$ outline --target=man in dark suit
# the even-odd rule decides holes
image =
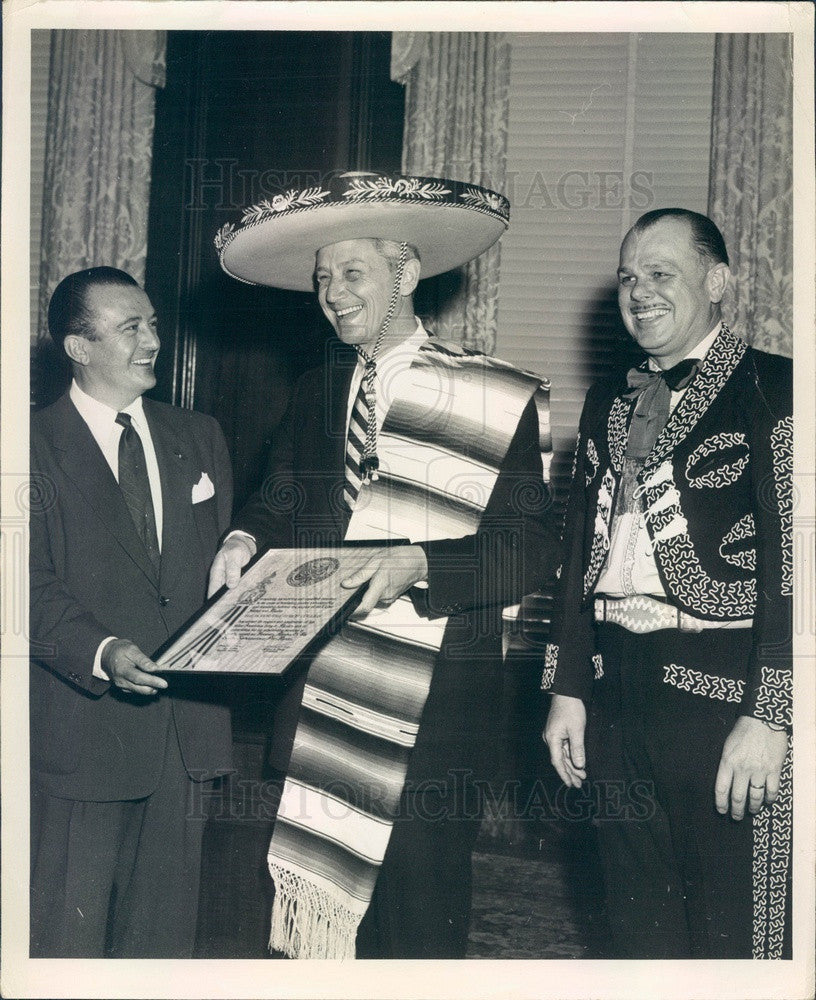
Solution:
[[[441,645],[431,658],[432,676],[403,784],[396,784],[397,815],[360,929],[337,934],[349,951],[313,939],[296,928],[311,926],[316,939],[343,908],[332,895],[313,922],[307,908],[320,892],[296,895],[295,935],[273,936],[273,945],[294,957],[355,955],[361,958],[464,958],[469,924],[471,852],[479,829],[482,803],[478,788],[496,748],[501,687],[501,609],[539,586],[553,562],[557,541],[543,478],[538,413],[532,379],[517,408],[493,388],[491,363],[518,387],[528,384],[521,373],[430,337],[413,310],[413,293],[419,279],[458,265],[486,249],[505,229],[508,207],[501,196],[452,181],[350,174],[317,191],[289,192],[280,210],[244,215],[259,223],[228,232],[220,245],[224,269],[244,280],[307,291],[315,280],[320,304],[338,339],[328,344],[327,363],[300,378],[273,448],[263,486],[240,513],[214,564],[211,587],[234,584],[256,548],[338,544],[350,538],[406,537],[413,543],[386,550],[343,584],[352,589],[367,585],[355,617],[362,630],[339,636],[364,681],[361,701],[402,673],[421,684],[422,664],[405,668],[405,645],[366,659],[374,639],[368,627],[378,609],[392,606],[413,623],[407,632],[421,642],[434,619],[442,619]],[[295,730],[307,673],[296,670],[275,725],[276,765],[310,788],[339,788],[339,773],[305,774]],[[369,776],[358,802],[376,798],[377,781],[399,750],[399,738],[386,745],[374,740],[390,720],[372,726],[368,703],[356,734],[329,755],[340,763],[361,754],[360,772]],[[344,881],[322,856],[334,836],[324,830],[287,884],[278,867],[279,817],[269,859],[280,899],[288,883],[304,884],[316,868]],[[371,854],[368,844],[354,840],[349,870]],[[338,688],[340,670],[328,675],[322,699]],[[492,471],[486,455],[507,434]],[[314,720],[304,704],[300,725]],[[356,886],[354,903],[369,891]],[[460,525],[457,511],[469,507]],[[336,831],[342,840],[351,826]]]
[[[31,922],[32,957],[190,957],[195,935],[203,825],[201,789],[232,767],[229,712],[198,687],[186,689],[159,676],[150,655],[204,603],[210,562],[232,511],[231,467],[220,427],[209,417],[141,398],[155,383],[154,366],[159,347],[155,314],[148,297],[129,275],[113,268],[95,267],[67,276],[55,290],[49,309],[49,332],[69,358],[74,376],[69,392],[31,418],[31,474],[47,498],[30,516]]]
[[[727,252],[720,232],[709,218],[683,209],[647,212],[623,240],[618,271],[620,308],[625,326],[647,356],[647,362],[592,386],[584,405],[564,536],[564,558],[542,684],[554,693],[545,732],[554,766],[567,784],[578,788],[591,776],[612,936],[620,958],[781,958],[788,946],[791,779],[789,735],[791,720],[792,470],[791,362],[750,348],[722,323],[720,304],[729,276]]]

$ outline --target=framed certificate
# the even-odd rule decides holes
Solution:
[[[323,635],[336,632],[357,606],[364,588],[351,590],[341,587],[341,582],[362,567],[383,545],[353,545],[335,548],[293,549],[269,549],[251,564],[235,587],[216,596],[184,631],[169,642],[155,659],[162,671],[191,673],[280,674]]]

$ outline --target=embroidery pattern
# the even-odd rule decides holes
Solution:
[[[255,223],[259,222],[266,218],[290,209],[312,207],[319,204],[329,196],[330,192],[316,186],[302,191],[292,189],[282,194],[275,195],[271,200],[265,199],[258,204],[245,209],[241,219],[242,224]]]
[[[752,958],[757,959],[782,959],[785,923],[785,911],[792,840],[792,749],[789,740],[789,749],[781,772],[779,796],[772,806],[765,806],[753,819],[753,917]]]
[[[343,197],[355,200],[374,200],[384,197],[390,198],[394,196],[413,197],[425,200],[436,200],[452,192],[441,183],[422,182],[417,178],[400,178],[378,177],[372,179],[358,178],[353,180],[348,191],[344,192]]]
[[[681,498],[673,479],[673,471],[670,463],[664,463],[648,486],[635,488],[635,497],[645,494],[646,498],[644,516],[654,543],[688,532],[688,526],[680,505]]]
[[[576,475],[581,442],[581,434],[579,430],[573,454],[571,473],[571,483],[575,480]]]
[[[228,238],[235,228],[234,223],[225,223],[217,232],[213,240],[216,250],[220,251],[225,244]]]
[[[671,594],[684,606],[703,617],[708,617],[714,620],[749,618],[753,616],[756,604],[756,579],[731,582],[713,579],[702,567],[687,532],[655,542],[655,551],[658,556]]]
[[[592,661],[594,668],[594,679],[597,680],[601,679],[604,675],[602,655],[597,653],[592,656]]]
[[[459,195],[461,199],[474,207],[487,208],[500,214],[507,215],[506,205],[507,201],[504,197],[489,191],[469,187]]]
[[[782,544],[782,571],[781,594],[786,597],[792,595],[793,588],[792,565],[792,475],[793,467],[792,444],[792,417],[789,416],[778,422],[771,434],[771,443],[773,463],[773,471],[781,524]]]
[[[716,339],[696,376],[687,389],[658,438],[639,477],[641,482],[648,478],[654,468],[670,456],[677,446],[700,420],[729,378],[747,350],[747,345],[737,337],[723,324],[721,333]]]
[[[774,668],[762,664],[760,671],[760,683],[757,689],[755,713],[756,717],[773,724],[788,726],[792,724],[792,672],[790,668]]]
[[[739,479],[749,462],[748,445],[745,435],[740,432],[723,432],[707,438],[692,452],[687,461],[685,473],[687,482],[692,488],[701,489],[705,487],[719,489],[735,483]],[[702,460],[720,450],[743,447],[745,452],[732,460],[695,476],[694,466]]]
[[[698,670],[673,663],[664,665],[664,682],[684,691],[728,702],[739,703],[742,699],[744,687],[744,681],[705,673]]]
[[[545,656],[544,669],[542,674],[541,689],[546,690],[550,688],[553,684],[557,665],[559,646],[553,643],[547,643],[545,649]]]
[[[593,440],[590,437],[587,441],[586,456],[588,468],[585,474],[585,486],[589,487],[597,472],[600,464],[596,447]]]
[[[596,619],[600,621],[601,615],[605,621],[620,625],[629,631],[638,634],[645,634],[662,628],[678,628],[678,610],[669,605],[661,603],[646,595],[632,595],[622,599],[607,603],[601,599],[595,600]]]
[[[719,554],[726,562],[752,572],[756,571],[756,552],[755,548],[741,550],[734,552],[728,551],[727,546],[740,541],[754,538],[756,531],[753,515],[749,513],[736,522],[723,538],[719,548]]]
[[[667,462],[643,489],[649,516],[657,508],[671,514],[671,521],[658,532],[651,531],[654,551],[664,575],[670,595],[684,608],[713,620],[752,618],[756,605],[756,580],[752,579],[733,582],[713,579],[702,566],[688,534],[688,526],[679,504],[680,497],[671,472],[671,468]],[[664,506],[663,502],[668,495],[670,501]]]
[[[618,396],[614,401],[608,419],[607,430],[609,451],[613,469],[619,474],[622,470],[627,440],[627,419],[633,403]]]
[[[615,488],[615,482],[611,470],[607,469],[601,482],[598,495],[593,538],[589,561],[584,575],[583,588],[583,595],[587,595],[594,584],[601,569],[610,546],[609,529],[611,518]]]
[[[678,513],[678,509],[674,506],[670,506],[657,511],[645,510],[644,517],[648,521],[653,533],[664,532],[671,524]]]

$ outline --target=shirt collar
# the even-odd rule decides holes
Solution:
[[[378,366],[386,358],[390,359],[399,357],[402,354],[414,354],[430,336],[420,320],[417,318],[417,324],[415,332],[409,337],[377,357]],[[358,367],[365,368],[365,362],[359,354],[357,359]]]
[[[115,422],[118,412],[125,412],[131,415],[135,424],[144,426],[145,422],[144,415],[142,397],[140,396],[121,411],[115,409],[84,392],[74,378],[71,383],[69,394],[71,400],[82,417],[89,426],[102,429],[111,427]]]
[[[709,334],[689,351],[682,360],[693,358],[703,361],[722,328],[722,322],[719,320]],[[660,369],[650,356],[648,360],[648,366],[650,371],[659,371]]]

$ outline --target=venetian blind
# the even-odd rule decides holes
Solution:
[[[46,125],[50,60],[50,46],[51,32],[47,30],[33,30],[31,34],[31,120],[30,205],[30,296],[31,336],[35,339],[37,332],[40,258]]]
[[[707,204],[714,35],[691,34],[575,34],[531,33],[511,35],[511,74],[507,169],[512,224],[502,243],[497,355],[552,379],[551,405],[555,454],[552,470],[556,498],[564,498],[581,407],[588,386],[617,365],[630,344],[618,316],[614,276],[621,238],[640,213],[669,204],[705,212]]]

